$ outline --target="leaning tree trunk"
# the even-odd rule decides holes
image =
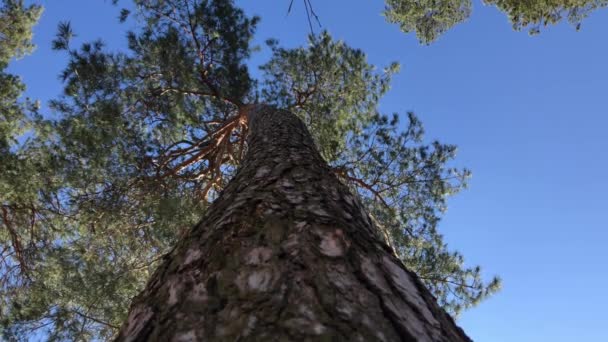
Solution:
[[[317,151],[305,125],[293,114],[267,106],[248,106],[249,133],[249,150],[238,172],[203,218],[166,258],[132,306],[117,341],[461,341],[470,341],[413,273],[407,271],[379,236],[369,217],[357,199],[332,173]]]

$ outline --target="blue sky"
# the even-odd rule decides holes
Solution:
[[[475,341],[605,341],[608,337],[604,310],[608,305],[608,247],[607,215],[608,123],[608,10],[600,10],[585,21],[579,33],[566,23],[547,29],[540,35],[531,37],[524,32],[514,32],[503,14],[476,1],[471,20],[451,30],[431,46],[420,46],[413,35],[405,35],[381,17],[382,1],[344,0],[312,1],[323,25],[333,36],[365,51],[373,64],[383,66],[395,61],[402,63],[402,71],[394,80],[392,89],[381,105],[387,113],[414,110],[426,125],[427,138],[459,145],[457,164],[473,170],[469,189],[453,198],[440,227],[451,247],[462,252],[468,263],[482,265],[487,275],[497,274],[503,278],[504,288],[500,293],[463,314],[458,322]],[[109,0],[48,0],[41,3],[47,8],[34,36],[39,49],[31,56],[12,64],[11,70],[22,76],[28,87],[28,96],[46,101],[60,93],[59,73],[66,60],[62,55],[49,50],[58,20],[71,20],[79,39],[103,38],[114,49],[125,47],[124,26],[117,23],[118,9],[111,6]],[[308,29],[302,1],[295,1],[291,16],[286,16],[288,1],[264,0],[249,1],[237,0],[248,12],[262,17],[257,36],[259,43],[272,36],[288,47],[304,44]],[[268,53],[263,51],[252,58],[252,66],[263,62]]]

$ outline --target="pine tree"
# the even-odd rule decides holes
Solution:
[[[199,224],[180,240],[176,248],[167,256],[133,306],[117,341],[203,340],[286,341],[326,340],[363,341],[470,341],[438,304],[413,273],[408,272],[384,242],[362,205],[335,176],[316,150],[315,145],[304,124],[292,113],[267,106],[242,106],[238,118],[249,126],[247,154],[234,178],[226,187]]]
[[[268,41],[273,56],[262,68],[264,78],[252,80],[246,66],[257,18],[248,18],[228,0],[198,1],[137,0],[135,15],[141,26],[128,34],[128,52],[108,52],[101,41],[87,43],[76,49],[71,46],[72,27],[63,22],[53,46],[68,55],[68,64],[62,76],[65,83],[64,95],[50,103],[58,118],[42,118],[34,102],[18,100],[23,87],[15,76],[2,73],[2,101],[4,121],[0,122],[0,197],[3,212],[0,245],[0,299],[0,322],[4,339],[26,340],[41,330],[51,340],[84,340],[112,338],[127,317],[127,304],[159,265],[171,266],[179,262],[178,252],[200,232],[202,225],[189,229],[204,215],[208,221],[219,212],[209,208],[239,169],[247,171],[247,164],[242,164],[252,144],[254,125],[245,117],[249,103],[267,103],[287,118],[293,113],[305,123],[320,157],[329,164],[317,163],[314,170],[325,170],[322,179],[346,197],[345,185],[373,222],[360,212],[356,217],[366,228],[375,227],[366,240],[374,246],[371,251],[352,248],[362,238],[344,228],[328,227],[327,231],[303,233],[310,247],[307,261],[323,258],[324,247],[349,240],[348,255],[317,266],[341,265],[352,272],[345,276],[371,286],[365,294],[378,293],[377,308],[394,325],[386,330],[405,337],[414,327],[402,327],[381,286],[360,273],[362,257],[371,257],[371,268],[385,273],[389,285],[394,273],[411,275],[400,267],[392,269],[396,256],[430,289],[443,308],[454,314],[478,303],[500,287],[497,277],[484,284],[478,267],[464,267],[462,255],[448,249],[436,228],[447,197],[465,186],[469,171],[448,167],[455,156],[456,146],[422,142],[423,127],[414,114],[386,116],[378,112],[378,101],[385,94],[398,67],[395,63],[380,72],[366,62],[365,55],[324,33],[312,37],[307,48],[282,49],[276,41]],[[37,7],[24,7],[21,1],[4,0],[1,14],[13,21],[2,28],[2,66],[31,49],[31,28],[41,10]],[[451,332],[460,334],[450,320],[435,307],[418,280],[412,280],[433,316]],[[287,267],[291,259],[279,259],[273,248],[267,268]],[[305,278],[308,284],[330,285],[330,279]],[[203,290],[220,291],[215,275]],[[345,326],[328,328],[324,333],[342,335]],[[315,317],[328,324],[329,313],[314,311]],[[323,225],[327,218],[311,213],[310,220]],[[380,237],[392,248],[378,249]],[[131,13],[125,8],[119,17],[124,21]],[[402,296],[400,288],[391,288],[392,295]],[[246,265],[243,270],[251,271],[258,265]],[[29,139],[16,139],[25,131]],[[305,199],[320,201],[306,193]],[[267,221],[261,216],[256,219],[259,224]]]

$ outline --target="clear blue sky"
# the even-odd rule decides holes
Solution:
[[[530,37],[525,32],[514,32],[503,14],[476,1],[472,18],[446,34],[430,47],[420,46],[412,35],[405,36],[381,17],[382,2],[366,0],[312,1],[322,23],[333,35],[366,52],[371,62],[380,66],[396,60],[402,64],[402,71],[381,106],[386,112],[414,110],[426,125],[427,137],[459,145],[457,164],[473,170],[469,189],[453,198],[440,227],[451,247],[460,250],[470,264],[482,264],[487,275],[498,274],[503,278],[504,288],[499,294],[464,314],[459,323],[475,341],[606,341],[608,320],[604,311],[608,304],[608,232],[606,224],[608,184],[608,61],[608,10],[599,11],[584,22],[580,33],[565,24],[547,29],[539,36]],[[61,55],[51,52],[49,46],[58,21],[70,19],[80,39],[102,38],[113,48],[125,47],[124,27],[117,24],[118,9],[111,6],[109,0],[43,0],[46,10],[34,38],[39,47],[34,55],[13,64],[12,70],[22,76],[28,86],[28,95],[46,101],[61,92],[58,75],[66,60]],[[262,17],[257,37],[260,43],[273,36],[289,47],[303,44],[308,28],[301,1],[296,0],[292,14],[286,18],[287,1],[267,0],[239,1],[239,5]],[[263,52],[255,56],[252,64],[262,63],[267,54]]]

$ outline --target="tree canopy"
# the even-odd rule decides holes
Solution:
[[[419,1],[403,0],[386,0],[385,14],[387,21],[398,24],[403,32],[415,32],[419,40],[424,43],[430,43],[452,27],[464,21],[472,14],[472,0],[423,0]],[[604,0],[483,0],[484,4],[495,6],[506,14],[515,30],[528,29],[531,34],[539,33],[542,27],[558,23],[565,18],[579,30],[581,23],[593,10],[608,6],[608,1]]]
[[[42,10],[37,6],[26,7],[21,0],[3,0],[0,12],[0,107],[0,200],[2,207],[0,238],[0,324],[5,339],[25,339],[41,329],[53,340],[86,340],[111,337],[124,318],[130,298],[139,291],[159,260],[203,213],[232,175],[246,151],[247,124],[234,115],[244,103],[263,102],[290,109],[304,120],[316,141],[317,148],[339,176],[358,193],[400,259],[424,281],[445,308],[455,314],[479,302],[500,288],[498,277],[484,283],[479,266],[467,267],[461,254],[448,248],[437,228],[448,197],[465,187],[470,171],[453,167],[456,146],[423,140],[423,125],[413,113],[380,113],[378,106],[399,66],[395,63],[379,69],[368,63],[363,52],[331,37],[326,31],[310,37],[308,46],[286,50],[276,40],[267,41],[273,55],[261,68],[262,79],[253,79],[247,65],[258,17],[248,17],[229,0],[134,0],[135,10],[122,9],[119,16],[122,22],[132,16],[138,27],[127,35],[127,51],[110,52],[99,39],[74,48],[69,41],[74,34],[69,23],[61,23],[53,47],[66,55],[67,65],[63,72],[64,94],[50,103],[56,117],[39,115],[37,103],[20,97],[25,88],[17,76],[4,72],[9,61],[32,51],[31,30]],[[468,16],[471,7],[467,1],[425,2],[412,2],[387,0],[387,19],[400,22],[404,31],[414,31],[426,42]],[[605,5],[601,2],[541,2],[547,6],[522,6],[520,2],[495,2],[511,15],[516,28],[557,22],[564,15],[576,23],[591,9]]]

